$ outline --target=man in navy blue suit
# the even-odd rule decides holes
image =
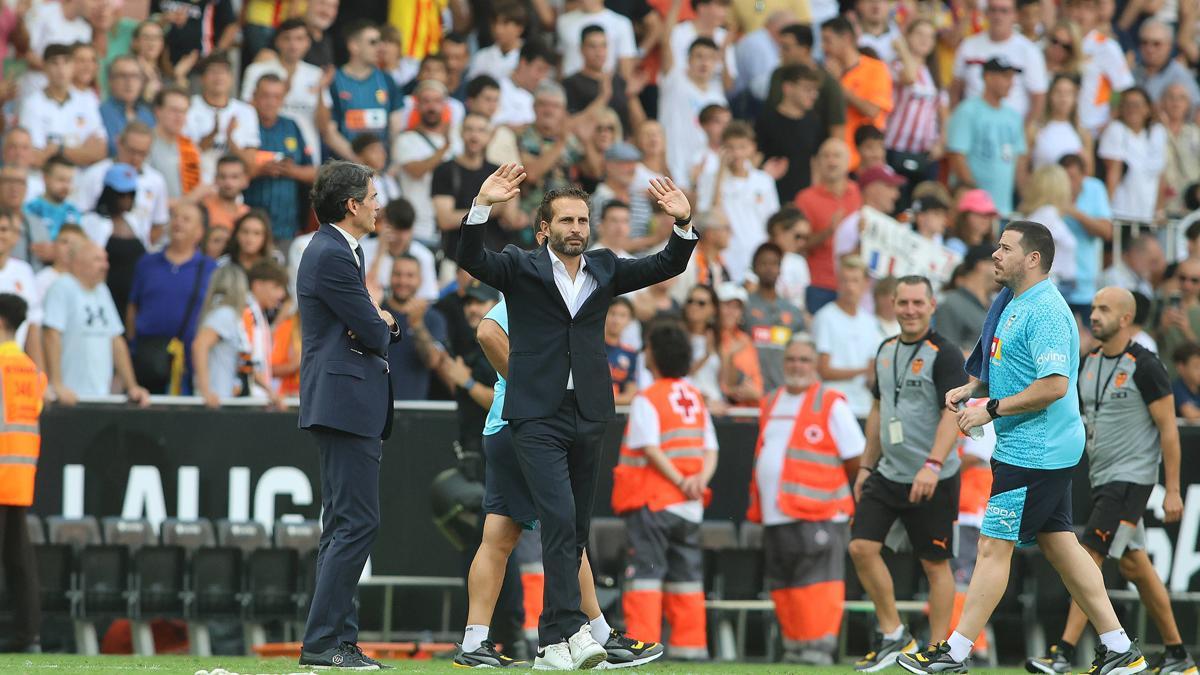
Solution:
[[[320,451],[323,528],[317,560],[317,577],[299,662],[303,666],[368,670],[389,668],[362,653],[357,645],[358,623],[353,603],[357,584],[376,537],[379,524],[379,476],[383,440],[389,437],[392,424],[392,400],[387,358],[389,345],[402,337],[392,314],[374,305],[365,287],[365,258],[358,239],[375,230],[376,191],[369,167],[337,160],[322,167],[312,189],[311,202],[321,224],[301,259],[296,283],[302,324],[302,352],[299,426],[313,434]]]

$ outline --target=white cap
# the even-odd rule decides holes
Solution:
[[[748,294],[744,287],[734,282],[727,281],[719,284],[715,289],[719,302],[723,302],[737,300],[746,305],[748,298]]]

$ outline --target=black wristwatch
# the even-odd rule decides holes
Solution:
[[[993,398],[988,400],[985,408],[993,420],[1001,416],[998,411],[998,407],[1001,400]]]

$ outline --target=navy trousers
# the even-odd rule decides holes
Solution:
[[[545,578],[543,608],[539,624],[539,643],[542,647],[566,640],[589,620],[580,609],[578,575],[582,554],[587,544],[599,471],[599,456],[606,423],[587,420],[580,415],[573,390],[567,391],[562,404],[552,417],[510,421],[521,470],[530,489],[540,524]]]
[[[316,653],[326,651],[344,642],[357,643],[358,619],[354,603],[357,584],[377,535],[380,521],[379,482],[382,442],[379,438],[369,438],[329,429],[310,429],[318,444],[321,468],[323,528],[318,551],[316,584],[307,621],[303,643],[303,651]]]

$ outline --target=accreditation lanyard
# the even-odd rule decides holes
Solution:
[[[1097,414],[1109,386],[1121,364],[1121,360],[1124,356],[1128,349],[1128,344],[1125,350],[1115,358],[1116,362],[1108,377],[1105,381],[1102,389],[1100,382],[1104,361],[1108,358],[1102,352],[1100,353],[1101,361],[1099,361],[1096,382],[1096,398],[1094,404],[1094,409]]]
[[[908,360],[903,370],[897,371],[900,347],[903,343],[898,336],[894,351],[893,360],[894,396],[894,409],[898,407],[898,403],[903,386],[902,374],[908,372],[917,354],[920,350],[921,343],[928,337],[928,332],[913,344],[913,351]]]

